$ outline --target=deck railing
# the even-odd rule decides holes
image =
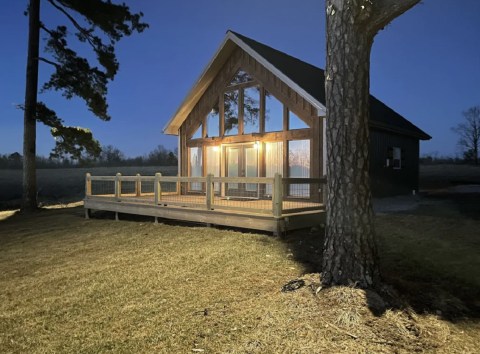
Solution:
[[[267,214],[277,217],[292,213],[323,209],[324,203],[326,178],[283,178],[279,173],[272,177],[215,177],[211,174],[204,177],[192,177],[162,176],[159,172],[153,176],[122,176],[119,172],[114,176],[93,176],[87,172],[85,187],[85,198],[120,202],[148,204],[163,207],[176,207],[197,208],[211,210],[233,210],[238,212]]]

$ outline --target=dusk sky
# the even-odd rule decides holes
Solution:
[[[108,99],[112,118],[111,122],[103,122],[93,116],[79,98],[67,101],[57,91],[39,95],[68,125],[89,127],[102,145],[115,145],[128,156],[144,155],[160,144],[170,149],[176,148],[177,138],[163,135],[162,128],[174,113],[220,45],[228,28],[322,68],[325,68],[325,20],[324,1],[314,0],[286,1],[181,0],[177,1],[125,0],[133,11],[144,11],[144,19],[151,27],[143,33],[124,38],[116,47],[121,70],[109,87]],[[462,120],[462,111],[480,103],[480,0],[427,0],[400,17],[377,35],[372,51],[371,70],[371,93],[433,137],[430,141],[421,143],[421,153],[455,156],[458,152],[456,145],[457,136],[450,129]],[[23,103],[24,95],[28,19],[23,15],[27,0],[1,0],[0,25],[0,153],[22,152],[23,113],[14,106]],[[54,144],[48,129],[38,124],[37,154],[47,156]],[[42,1],[42,21],[48,26],[67,22],[46,1]],[[40,63],[41,83],[48,78],[51,68]]]

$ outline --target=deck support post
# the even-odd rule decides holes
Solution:
[[[85,188],[85,196],[86,198],[90,196],[91,196],[92,192],[91,182],[91,175],[90,173],[86,173]]]
[[[85,209],[85,219],[90,219],[90,209],[86,208],[88,209]]]
[[[154,224],[157,225],[158,225],[158,217],[154,217]]]
[[[117,212],[115,212],[115,221],[119,221],[119,213]]]
[[[161,173],[157,173],[155,174],[154,189],[154,203],[155,205],[159,205],[161,200],[161,181],[160,181],[162,176]]]
[[[272,208],[273,216],[277,218],[281,217],[282,213],[283,193],[283,187],[282,178],[281,174],[277,173],[275,173],[274,178],[273,192],[272,203]]]
[[[117,173],[115,177],[115,197],[117,201],[120,201],[121,193],[121,173]]]
[[[212,210],[213,202],[213,193],[214,189],[213,186],[213,182],[212,180],[214,176],[212,175],[214,174],[208,174],[206,178],[206,206],[207,210]]]
[[[142,196],[141,195],[142,182],[141,181],[141,176],[138,172],[136,175],[135,186],[135,195],[138,197]]]

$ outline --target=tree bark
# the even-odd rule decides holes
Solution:
[[[23,161],[23,193],[21,210],[25,212],[32,211],[37,208],[36,167],[36,107],[37,103],[39,54],[40,11],[40,0],[30,0],[28,12],[29,16],[29,26],[28,49],[26,76],[26,83],[24,113]]]
[[[369,131],[368,127],[369,107],[369,73],[372,39],[367,32],[351,24],[357,15],[352,7],[327,5],[327,47],[326,86],[327,120],[327,166],[328,186],[327,209],[327,226],[324,250],[322,281],[324,285],[357,283],[360,287],[370,287],[378,280],[379,274],[376,259],[376,248],[374,240],[373,215],[371,200],[369,173]]]

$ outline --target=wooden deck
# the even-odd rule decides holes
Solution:
[[[88,218],[91,210],[102,210],[115,212],[117,219],[119,213],[142,215],[175,220],[203,223],[209,225],[219,225],[267,231],[277,234],[292,230],[315,226],[325,223],[325,214],[322,193],[300,198],[298,195],[294,197],[283,196],[288,184],[303,185],[303,192],[315,189],[304,187],[324,183],[324,179],[283,179],[279,176],[272,178],[222,178],[213,176],[189,178],[185,177],[139,176],[91,176],[87,174],[84,207]],[[255,185],[259,193],[262,189],[271,191],[272,195],[260,197],[225,196],[225,187],[230,183]],[[194,183],[202,187],[202,191],[192,192],[187,189]],[[95,183],[102,184],[103,188],[95,188]],[[170,183],[174,188],[166,188]]]

